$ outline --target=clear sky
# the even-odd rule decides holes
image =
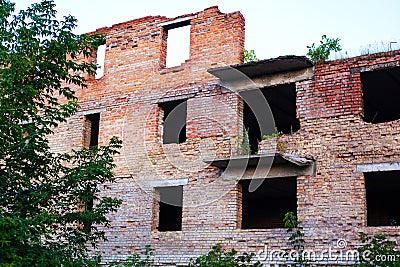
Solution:
[[[149,15],[163,15],[169,17],[200,11],[211,6],[218,5],[222,12],[240,11],[246,19],[246,49],[254,49],[259,59],[275,57],[283,55],[305,55],[307,51],[306,46],[319,41],[324,33],[329,37],[340,38],[343,49],[349,51],[349,54],[356,54],[363,50],[370,45],[373,47],[387,45],[391,42],[398,42],[390,46],[400,48],[400,0],[275,0],[197,0],[150,0],[144,1],[120,0],[54,0],[61,15],[70,14],[75,16],[78,20],[78,26],[77,33],[89,32],[101,27]],[[17,3],[17,9],[24,8],[35,0],[10,0]]]

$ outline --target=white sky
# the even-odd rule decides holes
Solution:
[[[169,17],[175,17],[180,15],[199,11],[217,4],[222,12],[240,11],[246,19],[246,49],[254,49],[259,59],[275,57],[283,55],[305,55],[307,51],[306,46],[319,41],[324,33],[329,37],[340,38],[343,49],[353,53],[358,53],[370,44],[374,46],[388,45],[390,41],[398,41],[391,47],[400,47],[400,0],[394,0],[256,0],[197,0],[151,0],[143,1],[121,0],[55,0],[60,15],[73,14],[78,20],[78,25],[77,33],[89,32],[102,27],[149,15],[163,15]],[[23,8],[36,1],[30,0],[11,0],[17,2],[17,9]]]

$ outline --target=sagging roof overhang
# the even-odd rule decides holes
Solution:
[[[226,80],[226,72],[233,68],[241,72],[246,75],[250,78],[254,78],[279,73],[290,72],[305,69],[313,66],[313,64],[308,58],[304,56],[299,56],[289,55],[287,56],[282,56],[275,58],[268,59],[257,61],[248,62],[248,63],[234,65],[209,69],[208,72],[219,78],[224,77]]]

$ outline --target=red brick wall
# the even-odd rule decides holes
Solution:
[[[236,153],[242,133],[243,106],[237,95],[222,90],[215,77],[207,73],[207,69],[242,62],[244,42],[244,19],[239,12],[223,14],[214,6],[201,12],[184,15],[178,18],[191,17],[191,37],[190,58],[176,68],[163,68],[165,60],[165,44],[163,45],[163,28],[156,25],[175,20],[160,16],[151,16],[99,29],[106,37],[105,75],[98,80],[90,79],[88,89],[77,90],[81,111],[58,128],[51,142],[55,151],[65,151],[83,146],[84,114],[101,112],[99,141],[104,144],[113,136],[120,136],[124,141],[122,152],[116,159],[118,166],[115,172],[118,183],[102,185],[103,194],[123,199],[122,208],[110,215],[111,227],[107,232],[108,241],[100,246],[105,261],[126,257],[133,253],[142,252],[148,243],[155,251],[157,265],[185,265],[189,258],[207,252],[216,242],[221,242],[228,248],[234,248],[243,252],[256,252],[267,244],[271,248],[282,248],[288,246],[286,229],[240,230],[240,188],[231,182],[221,181],[219,170],[204,164],[202,158],[226,157]],[[378,162],[399,161],[400,121],[372,125],[362,121],[362,91],[359,71],[379,65],[400,65],[400,51],[316,64],[313,79],[297,82],[297,111],[302,125],[298,132],[280,137],[285,144],[286,152],[313,156],[316,160],[316,176],[298,176],[298,216],[304,227],[308,246],[324,249],[338,238],[346,238],[351,245],[356,244],[359,231],[380,232],[399,238],[398,227],[366,227],[365,189],[362,173],[354,172],[357,164]],[[188,184],[183,187],[183,213],[182,232],[160,232],[155,229],[155,213],[154,189],[148,181],[162,181],[188,178]],[[187,141],[181,144],[162,144],[162,117],[157,103],[166,99],[172,100],[187,98]],[[261,153],[266,143],[261,142]]]
[[[400,54],[397,50],[393,52],[376,54],[320,63],[315,66],[315,72],[314,79],[297,84],[297,103],[298,117],[301,119],[309,119],[347,115],[354,114],[361,114],[362,110],[362,87],[360,77],[360,69],[366,70],[378,65],[382,67],[399,65]]]
[[[347,240],[349,249],[360,244],[358,234],[362,232],[372,234],[381,233],[400,242],[399,226],[367,227],[367,206],[363,173],[356,171],[356,165],[392,162],[400,162],[400,120],[376,124],[367,123],[362,120],[362,87],[360,77],[360,71],[364,71],[400,65],[400,51],[394,51],[322,63],[315,66],[315,75],[312,79],[296,83],[298,98],[297,97],[298,115],[301,121],[301,127],[299,131],[279,137],[279,141],[284,142],[285,152],[305,156],[313,156],[316,160],[316,175],[298,178],[298,217],[305,229],[307,248],[327,249],[329,245],[334,245],[336,240],[340,238]],[[260,145],[262,153],[269,145],[264,140]]]
[[[165,261],[172,257],[174,262],[181,258],[184,262],[189,259],[182,254],[205,252],[215,243],[229,237],[229,233],[223,233],[218,237],[200,239],[199,235],[209,236],[216,229],[234,230],[237,223],[237,204],[235,191],[229,192],[234,186],[227,188],[223,185],[207,186],[218,178],[220,172],[214,168],[206,168],[201,157],[227,156],[236,151],[240,129],[240,102],[238,96],[222,92],[217,79],[206,71],[210,68],[241,63],[243,58],[244,40],[244,17],[238,12],[226,14],[220,12],[217,7],[211,7],[201,12],[180,16],[179,18],[191,17],[190,58],[177,67],[165,68],[165,44],[163,40],[164,29],[158,24],[176,20],[160,16],[150,16],[115,25],[96,31],[106,35],[106,52],[104,68],[104,76],[96,80],[91,76],[87,89],[77,89],[77,95],[81,108],[80,112],[65,124],[58,128],[51,142],[55,151],[67,151],[72,148],[82,147],[84,143],[84,115],[100,112],[100,124],[99,143],[104,144],[113,136],[118,136],[123,139],[123,147],[120,155],[116,157],[117,167],[115,171],[117,183],[104,185],[103,194],[117,197],[123,200],[122,207],[114,214],[110,214],[111,226],[107,233],[109,241],[101,245],[104,261],[121,258],[133,253],[143,252],[145,245],[149,244],[156,250],[154,254],[163,255],[161,261]],[[155,220],[154,212],[157,208],[154,203],[154,189],[146,182],[152,180],[163,180],[189,178],[189,184],[184,187],[183,232],[164,233],[154,230]],[[157,102],[176,99],[187,98],[187,142],[180,144],[162,144],[162,118]],[[194,208],[188,207],[199,201],[208,201],[204,192],[205,188],[209,190],[214,198],[222,196],[221,201]],[[227,213],[235,213],[230,217]]]

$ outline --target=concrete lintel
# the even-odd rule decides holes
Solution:
[[[175,24],[179,24],[178,25],[185,22],[189,21],[194,18],[192,17],[194,16],[188,16],[190,17],[186,17],[180,18],[170,21],[157,24],[157,27],[171,27]]]
[[[188,178],[184,178],[182,179],[178,179],[164,180],[160,180],[150,181],[149,184],[152,187],[165,187],[176,186],[180,186],[187,185],[188,183]]]
[[[400,170],[400,163],[396,162],[391,162],[393,163],[383,163],[367,164],[357,165],[356,170],[358,172],[370,172],[389,171],[393,171]]]
[[[171,96],[160,98],[152,102],[154,104],[159,104],[173,101],[189,99],[189,98],[193,98],[195,95],[195,93],[191,93],[187,94],[174,96]]]
[[[352,68],[350,71],[351,74],[363,72],[374,71],[388,68],[399,67],[400,65],[400,61],[394,61],[396,62],[391,62],[379,64],[377,64],[370,66],[365,66],[356,68]]]
[[[99,109],[94,109],[82,111],[79,111],[78,114],[83,115],[89,115],[99,113],[105,112],[106,110],[106,108],[97,108]]]

